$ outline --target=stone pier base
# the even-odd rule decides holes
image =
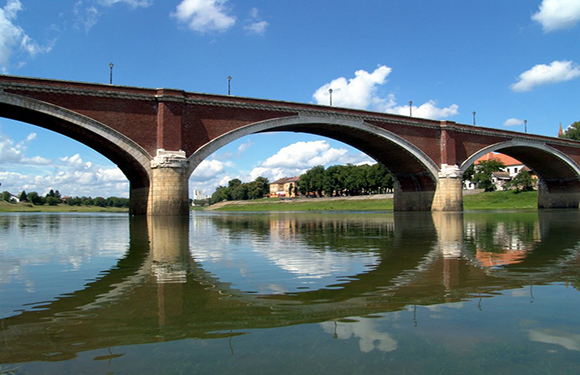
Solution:
[[[394,211],[430,211],[434,193],[433,191],[403,191],[398,182],[395,181],[394,186]]]
[[[152,216],[185,216],[189,214],[188,181],[189,177],[185,152],[181,151],[172,151],[158,150],[157,157],[152,161],[151,178],[148,197],[147,211],[147,215]]]
[[[578,209],[580,201],[580,193],[575,191],[570,191],[571,189],[567,190],[551,191],[547,188],[546,184],[541,181],[538,184],[538,208],[541,209],[566,208],[573,208]]]
[[[458,166],[450,166],[444,164],[439,175],[437,187],[431,209],[433,211],[463,211],[463,195],[461,174]]]

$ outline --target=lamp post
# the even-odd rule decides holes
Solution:
[[[527,120],[522,121],[524,122],[524,132],[527,133]]]
[[[332,106],[332,95],[333,89],[331,88],[329,88],[329,94],[330,102],[330,106]]]
[[[474,111],[472,112],[473,116],[473,124],[475,127],[476,123],[476,119],[475,117],[476,115],[476,111]]]
[[[412,117],[412,103],[414,102],[410,101],[408,102],[409,104],[410,117]]]
[[[113,81],[113,70],[114,64],[112,62],[109,64],[110,70],[110,85],[112,85]]]
[[[228,81],[228,97],[231,93],[231,81],[232,77],[228,75],[227,79]]]

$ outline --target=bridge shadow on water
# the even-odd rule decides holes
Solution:
[[[168,217],[131,217],[129,249],[116,265],[80,290],[62,296],[39,308],[0,320],[0,363],[67,360],[84,351],[115,346],[143,344],[190,338],[205,339],[230,337],[244,334],[253,329],[343,320],[355,316],[365,316],[409,309],[419,305],[425,306],[456,302],[473,298],[490,298],[504,290],[564,281],[578,284],[580,212],[570,212],[564,217],[557,211],[545,211],[517,216],[492,213],[410,213],[351,215],[311,215],[275,214],[249,215],[203,214],[200,220],[221,235],[234,241],[245,236],[270,237],[273,245],[295,243],[312,251],[345,253],[372,251],[377,261],[360,274],[343,275],[333,284],[313,289],[297,289],[281,293],[261,293],[241,290],[231,281],[209,271],[192,253],[192,248],[217,252],[219,237],[198,243],[195,219]]]

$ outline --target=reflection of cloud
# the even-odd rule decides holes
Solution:
[[[531,330],[533,331],[529,331],[529,339],[532,341],[545,343],[559,345],[563,347],[568,350],[576,351],[580,351],[580,334],[576,334],[565,332],[560,332],[552,330],[544,330],[540,331],[536,330]]]
[[[359,347],[362,353],[367,353],[376,350],[384,352],[390,352],[396,350],[398,345],[396,340],[392,338],[388,332],[379,332],[378,322],[374,319],[363,319],[363,320],[345,323],[332,321],[321,323],[325,333],[332,334],[336,339],[347,340],[353,337],[359,338]]]

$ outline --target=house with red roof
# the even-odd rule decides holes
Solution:
[[[499,153],[492,152],[481,157],[474,163],[476,167],[482,161],[487,161],[492,159],[501,161],[506,166],[502,171],[494,172],[492,174],[492,180],[496,187],[496,190],[504,190],[504,185],[524,169],[533,174],[531,170],[520,161],[510,156]],[[464,181],[464,189],[475,189],[476,185],[470,181]]]

